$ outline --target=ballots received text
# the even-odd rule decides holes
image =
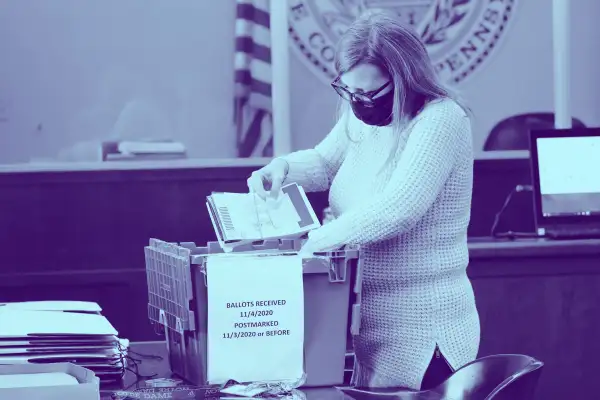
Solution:
[[[208,315],[208,381],[212,384],[221,384],[231,379],[241,382],[288,381],[300,379],[303,375],[304,349],[304,298],[302,257],[296,254],[278,255],[272,254],[230,253],[209,255],[206,262]]]

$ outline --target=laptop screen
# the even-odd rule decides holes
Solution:
[[[589,217],[600,216],[600,132],[594,136],[578,136],[575,131],[572,136],[554,137],[539,137],[535,138],[537,150],[537,170],[539,182],[538,205],[541,209],[537,212],[542,218],[563,217]]]

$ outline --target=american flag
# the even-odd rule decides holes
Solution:
[[[234,115],[237,131],[238,157],[273,157],[273,140],[271,84],[272,79],[271,68],[271,46],[269,0],[237,0],[237,8],[235,30],[235,110]]]

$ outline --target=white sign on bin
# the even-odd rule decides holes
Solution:
[[[277,381],[297,380],[303,375],[304,339],[304,303],[302,257],[295,255],[258,255],[233,253],[208,256],[206,267],[207,277],[208,323],[208,381],[212,384],[221,384],[231,379],[241,382]]]

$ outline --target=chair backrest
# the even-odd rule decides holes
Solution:
[[[436,388],[429,391],[443,396],[441,398],[458,398],[484,400],[503,400],[507,399],[514,400],[529,400],[533,398],[543,363],[529,356],[516,354],[502,354],[483,357],[465,365],[456,371],[444,382]]]
[[[415,391],[399,388],[372,389],[366,388],[338,388],[355,400],[438,400],[445,399],[478,400],[533,400],[543,364],[540,360],[524,355],[516,354],[502,354],[483,357],[465,365],[456,371],[444,382],[434,389],[422,391]]]
[[[488,136],[484,145],[484,151],[513,150],[529,150],[529,131],[533,129],[552,129],[554,126],[555,114],[548,112],[546,113],[532,113],[515,115],[507,118],[501,121],[494,126]],[[585,124],[577,118],[572,118],[572,124],[574,128],[581,127],[585,127]]]

